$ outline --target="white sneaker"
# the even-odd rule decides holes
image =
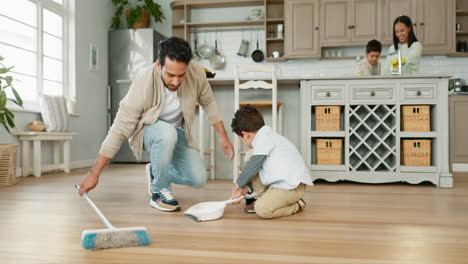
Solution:
[[[145,168],[146,176],[147,174],[148,189],[148,193],[151,198],[152,194],[151,185],[154,178],[151,173],[151,163],[148,163]]]

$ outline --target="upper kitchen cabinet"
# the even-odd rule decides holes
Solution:
[[[437,0],[417,0],[420,7],[416,9],[418,13],[416,20],[413,24],[417,23],[415,31],[418,37],[421,41],[424,47],[423,53],[428,54],[438,54],[454,52],[455,34],[455,0],[447,0],[443,1]]]
[[[456,0],[456,24],[455,28],[456,34],[456,54],[459,56],[468,56],[468,48],[466,43],[468,43],[468,1],[464,0]]]
[[[416,13],[415,8],[416,10],[416,1],[412,0],[384,0],[383,5],[382,26],[383,24],[382,33],[382,44],[393,44],[393,23],[395,19],[399,16],[404,15],[408,16],[413,19]]]
[[[455,18],[455,0],[447,0],[443,1],[437,0],[384,0],[383,29],[383,44],[393,44],[393,23],[396,18],[401,15],[406,15],[410,17],[413,23],[413,27],[417,38],[423,45],[423,54],[440,54],[451,53],[454,51],[455,33],[454,16]]]
[[[285,26],[286,32],[285,55],[288,58],[305,58],[320,57],[319,36],[318,32],[319,28],[319,7],[318,0],[286,0],[285,5]]]
[[[320,15],[321,19],[320,26],[320,42],[322,46],[344,46],[361,45],[365,44],[372,39],[380,39],[381,33],[381,0],[322,0],[321,3]]]

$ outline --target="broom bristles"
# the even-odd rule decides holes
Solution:
[[[84,230],[82,234],[82,244],[83,248],[88,249],[98,249],[117,248],[139,246],[149,245],[151,242],[145,227],[133,227],[129,228],[102,229],[88,230]]]

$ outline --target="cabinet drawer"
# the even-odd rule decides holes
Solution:
[[[395,101],[395,90],[393,86],[371,86],[367,87],[359,86],[351,86],[351,95],[350,102],[361,102],[372,103],[377,100],[380,104],[382,100],[383,101]]]
[[[402,85],[401,94],[401,99],[403,102],[414,101],[428,101],[435,102],[436,98],[436,90],[435,85],[431,84],[422,84],[420,85],[413,84],[409,85]]]
[[[345,91],[344,86],[312,86],[312,92],[311,97],[313,101],[314,104],[329,103],[343,103],[345,98],[345,94],[344,93]]]

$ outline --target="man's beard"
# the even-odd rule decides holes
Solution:
[[[167,84],[164,80],[161,74],[161,76],[160,76],[162,83],[163,81],[164,86],[170,90],[173,91],[177,90],[178,87],[173,88],[171,88],[175,86],[171,86],[171,87],[168,85]]]

